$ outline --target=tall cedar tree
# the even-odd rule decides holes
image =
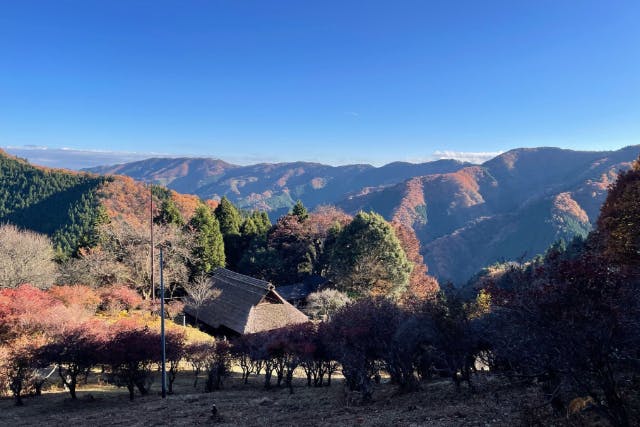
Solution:
[[[240,227],[241,241],[241,247],[243,256],[249,251],[256,248],[265,246],[267,234],[272,225],[266,212],[255,211],[246,217]]]
[[[397,296],[406,290],[412,267],[391,225],[384,220],[379,214],[360,212],[339,234],[333,249],[329,273],[331,280],[343,291],[352,296],[360,297],[368,295],[374,295]]]
[[[217,267],[225,266],[225,257],[223,236],[220,229],[218,221],[208,206],[201,204],[196,208],[194,215],[189,222],[189,226],[196,232],[195,243],[193,249],[193,253],[194,257],[192,269],[192,275],[205,274]]]
[[[225,197],[223,197],[214,212],[215,216],[219,222],[220,230],[224,236],[235,234],[239,234],[239,231],[242,220],[241,215],[237,208]]]
[[[220,203],[216,208],[214,213],[219,223],[220,230],[223,236],[226,263],[228,268],[235,270],[242,255],[242,243],[240,233],[240,228],[242,221],[242,216],[238,210],[226,197],[222,197]]]

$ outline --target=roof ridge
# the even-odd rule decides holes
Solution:
[[[271,290],[275,288],[274,285],[269,282],[239,273],[232,271],[222,267],[218,267],[217,269],[213,271],[212,277],[220,276],[239,281],[244,284],[250,285],[259,288],[263,290]]]

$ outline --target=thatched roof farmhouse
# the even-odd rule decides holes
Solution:
[[[210,280],[211,286],[221,291],[220,295],[209,303],[199,309],[197,319],[215,332],[227,334],[244,334],[276,329],[290,324],[303,323],[309,320],[306,316],[279,295],[271,283],[257,279],[222,268],[218,268],[212,274]],[[190,316],[195,317],[196,313],[194,307],[186,306],[184,311]]]

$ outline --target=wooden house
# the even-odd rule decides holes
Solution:
[[[306,298],[311,294],[322,290],[330,286],[332,284],[327,279],[317,275],[313,275],[306,277],[300,282],[290,285],[278,286],[276,289],[279,295],[296,307],[304,306]]]
[[[198,316],[198,321],[206,325],[209,330],[215,334],[236,335],[265,331],[308,321],[308,317],[280,296],[271,283],[244,275],[222,268],[217,268],[212,274],[210,278],[211,287],[220,290],[219,296],[199,309],[197,313],[194,307],[186,306],[184,311],[191,317]]]

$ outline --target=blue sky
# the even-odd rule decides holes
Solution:
[[[51,153],[70,148],[91,155],[97,151],[131,156],[148,154],[213,156],[234,162],[309,160],[335,164],[359,162],[381,164],[396,160],[420,161],[440,157],[471,156],[458,153],[494,153],[521,146],[555,146],[577,149],[614,149],[640,142],[640,2],[636,1],[380,1],[280,1],[276,0],[180,1],[0,1],[0,146],[29,151],[28,146],[47,147]]]

